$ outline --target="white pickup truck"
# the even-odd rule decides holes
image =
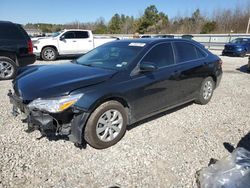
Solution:
[[[50,61],[55,60],[58,56],[62,56],[81,55],[86,53],[96,47],[108,42],[115,40],[117,40],[117,38],[107,37],[94,37],[91,31],[89,30],[69,29],[71,30],[64,30],[60,32],[56,33],[55,33],[50,37],[37,38],[32,40],[33,44],[33,51],[36,56],[42,58],[43,60]]]

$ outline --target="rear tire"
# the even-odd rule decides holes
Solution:
[[[17,73],[17,66],[15,62],[11,59],[7,57],[2,57],[4,56],[0,57],[0,80],[6,80],[15,78]]]
[[[109,101],[100,105],[90,116],[90,117],[87,122],[84,133],[84,138],[87,143],[93,147],[97,149],[104,149],[109,147],[117,143],[124,135],[126,131],[127,123],[127,114],[125,108],[119,102],[115,101]]]
[[[46,47],[42,50],[41,54],[41,58],[46,61],[52,61],[56,60],[57,56],[57,52],[56,49],[55,49],[52,47]]]
[[[212,77],[208,77],[204,79],[201,85],[201,87],[198,95],[196,100],[194,101],[197,103],[203,105],[207,104],[211,99],[212,97],[215,86],[215,83]]]

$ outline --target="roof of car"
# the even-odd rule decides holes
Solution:
[[[197,46],[201,48],[204,48],[204,45],[196,41],[188,39],[170,38],[140,38],[138,39],[128,39],[116,40],[105,44],[107,44],[107,45],[112,43],[116,43],[120,44],[125,43],[131,43],[130,47],[131,46],[141,46],[139,47],[148,46],[155,46],[153,45],[158,44],[164,42],[177,42],[177,41],[181,42],[185,42],[192,43],[192,44]]]
[[[124,42],[139,43],[153,44],[158,43],[164,42],[169,41],[167,42],[178,41],[183,41],[195,43],[199,43],[193,40],[184,39],[168,38],[141,38],[139,39],[128,39],[118,40],[115,42]]]
[[[89,31],[91,30],[78,29],[65,29],[62,31]]]
[[[8,21],[1,21],[0,19],[0,23],[7,23],[14,24],[12,22]]]

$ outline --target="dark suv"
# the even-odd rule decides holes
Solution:
[[[13,91],[8,94],[14,106],[13,110],[13,114],[17,115],[20,111],[25,113],[27,116],[26,122],[28,123],[30,130],[39,129],[45,136],[52,131],[58,135],[67,135],[71,141],[77,144],[82,144],[84,140],[92,146],[99,149],[106,148],[116,143],[123,137],[127,126],[145,118],[166,110],[191,101],[201,104],[205,104],[209,102],[212,97],[214,89],[219,85],[222,74],[221,60],[195,41],[179,39],[135,39],[133,40],[124,40],[108,43],[96,48],[73,62],[68,64],[44,66],[32,66],[22,71],[13,82]]]
[[[33,64],[35,62],[36,58],[34,54],[33,53],[33,48],[32,43],[30,38],[26,32],[22,27],[21,25],[5,21],[0,21],[0,80],[5,80],[14,78],[16,75],[18,67],[21,67],[29,64]]]

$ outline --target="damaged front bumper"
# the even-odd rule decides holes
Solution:
[[[30,110],[27,106],[26,102],[16,95],[9,91],[8,95],[11,103],[13,105],[12,112],[13,116],[18,116],[20,113],[25,115],[24,123],[25,121],[28,125],[28,132],[31,132],[33,130],[39,130],[43,136],[47,136],[48,137],[52,135],[55,136],[66,136],[69,140],[78,145],[81,145],[85,143],[83,136],[83,131],[89,115],[89,113],[82,110],[74,107],[66,110],[60,113],[56,113],[54,114],[37,110]]]

